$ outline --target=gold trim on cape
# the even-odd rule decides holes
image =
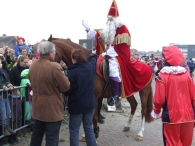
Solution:
[[[128,33],[124,33],[122,34],[118,34],[115,38],[115,43],[118,44],[126,43],[127,45],[131,46],[131,35],[130,37]]]

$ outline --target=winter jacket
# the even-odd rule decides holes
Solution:
[[[64,117],[64,101],[61,95],[61,93],[66,91],[69,89],[70,83],[68,79],[65,75],[60,64],[57,63],[52,61],[49,56],[41,56],[41,58],[33,62],[29,70],[29,78],[31,85],[33,93],[32,100],[32,113],[33,119],[34,119],[46,122],[56,122],[62,120]]]
[[[10,81],[13,85],[14,86],[20,86],[20,83],[22,79],[21,74],[21,73],[24,69],[28,69],[30,67],[21,67],[18,63],[16,66],[12,68],[9,74]]]
[[[68,106],[69,112],[71,114],[77,115],[75,114],[81,114],[89,111],[95,108],[94,93],[94,79],[96,72],[96,65],[97,55],[92,53],[89,59],[89,62],[82,62],[76,63],[72,65],[68,68],[68,78],[70,82],[70,89],[64,94],[67,96],[69,96],[68,102]]]

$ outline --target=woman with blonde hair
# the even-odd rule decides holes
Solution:
[[[17,63],[16,66],[14,66],[11,70],[9,75],[11,83],[15,86],[20,86],[20,84],[22,77],[20,76],[21,72],[25,69],[26,69],[30,68],[28,66],[28,62],[29,58],[27,56],[23,55],[21,56],[19,56],[16,63]]]

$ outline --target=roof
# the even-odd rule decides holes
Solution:
[[[5,45],[11,48],[14,48],[15,44],[16,46],[16,41],[14,36],[2,36],[4,37],[0,37],[0,48],[1,48]]]

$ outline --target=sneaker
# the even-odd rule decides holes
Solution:
[[[85,137],[81,136],[79,139],[80,142],[86,142]]]
[[[115,105],[111,106],[110,107],[107,103],[107,111],[116,111],[116,109]]]

